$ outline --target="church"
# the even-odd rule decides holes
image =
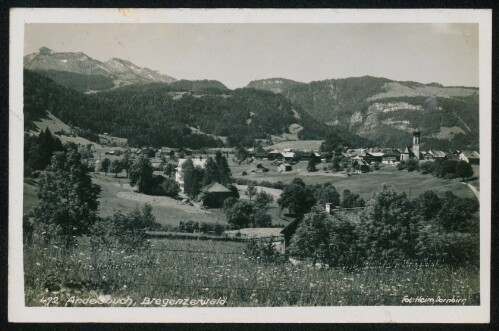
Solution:
[[[416,128],[416,129],[413,133],[413,142],[412,147],[407,146],[403,152],[401,152],[400,159],[402,161],[407,161],[412,158],[417,158],[415,159],[420,160],[421,156],[420,147],[420,132],[418,128]]]

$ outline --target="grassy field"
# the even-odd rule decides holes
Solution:
[[[384,184],[392,186],[399,192],[405,192],[413,198],[418,196],[425,191],[432,190],[437,194],[442,195],[447,191],[451,191],[455,194],[461,197],[468,197],[473,198],[474,194],[464,185],[460,184],[458,179],[450,180],[441,179],[429,174],[423,175],[418,172],[409,172],[405,170],[400,171],[391,165],[383,165],[381,170],[363,174],[348,176],[346,174],[326,172],[322,170],[323,164],[316,165],[319,171],[310,173],[306,171],[307,162],[302,161],[293,166],[293,171],[282,173],[277,172],[277,166],[272,166],[270,161],[253,161],[257,163],[262,163],[271,170],[266,173],[252,173],[248,170],[252,169],[256,166],[252,164],[231,165],[234,178],[243,178],[260,182],[264,181],[273,182],[281,181],[286,184],[291,182],[296,177],[300,178],[307,184],[319,184],[329,182],[336,187],[337,191],[342,191],[348,188],[351,192],[358,193],[365,199],[369,199],[373,191],[379,188]],[[246,171],[249,175],[243,176],[242,171]]]
[[[323,142],[323,140],[303,140],[301,141],[288,141],[277,143],[268,147],[268,148],[277,149],[283,149],[290,148],[288,149],[307,150],[314,150],[318,151],[320,147]]]
[[[203,209],[197,203],[193,206],[181,204],[181,201],[169,197],[159,196],[153,196],[135,192],[128,182],[128,179],[123,177],[116,178],[111,174],[96,173],[92,178],[93,182],[99,185],[102,189],[99,201],[100,205],[99,210],[102,217],[112,216],[114,212],[120,210],[124,212],[130,211],[137,207],[141,207],[148,202],[152,207],[157,222],[163,225],[177,226],[180,221],[186,221],[191,220],[201,222],[227,224],[225,215],[221,209]],[[28,179],[24,181],[24,211],[26,212],[35,207],[37,202],[36,191],[36,181],[32,179]],[[264,188],[259,188],[259,190],[269,191],[273,194],[275,201],[271,204],[269,212],[273,219],[273,223],[285,225],[293,220],[281,214],[276,201],[280,194],[280,190]],[[242,199],[250,199],[245,194],[246,186],[239,186],[240,194]]]
[[[394,268],[380,267],[360,268],[352,270],[338,269],[317,269],[305,264],[295,265],[288,263],[276,264],[264,263],[242,253],[244,248],[243,244],[232,242],[168,240],[155,240],[151,249],[136,251],[110,247],[91,249],[83,244],[71,251],[66,251],[59,247],[50,245],[44,248],[25,246],[25,297],[27,306],[65,306],[73,295],[82,298],[89,297],[102,300],[131,297],[130,306],[148,307],[152,305],[141,305],[146,297],[177,299],[224,299],[223,306],[321,306],[404,305],[401,300],[406,296],[438,297],[466,299],[465,305],[479,305],[479,280],[477,268],[424,267],[410,267]],[[69,306],[82,306],[86,305],[69,302]],[[97,306],[120,306],[111,303]],[[46,297],[57,298],[48,302]]]

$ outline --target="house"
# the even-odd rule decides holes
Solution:
[[[176,168],[174,169],[176,170],[175,179],[180,186],[182,191],[183,191],[184,182],[183,175],[182,165],[189,159],[183,158],[178,160],[178,164]],[[199,167],[203,169],[207,166],[206,165],[207,159],[196,158],[192,158],[192,161],[195,167]]]
[[[396,150],[392,150],[384,153],[383,157],[382,155],[382,160],[381,162],[385,164],[394,164],[400,161],[400,157],[401,153]]]
[[[434,151],[430,150],[426,152],[421,152],[421,158],[425,160],[426,161],[433,161],[438,159],[442,159],[446,158],[446,153],[442,151]]]
[[[279,171],[277,172],[285,172],[292,171],[292,166],[289,164],[285,163],[280,165],[279,165],[277,170]]]
[[[283,154],[279,151],[277,150],[273,150],[268,153],[268,160],[280,160],[284,159],[284,158]]]
[[[266,152],[256,152],[254,156],[255,159],[265,160],[269,159],[269,154]]]
[[[254,167],[256,168],[251,171],[253,172],[262,173],[267,172],[270,170],[264,166],[260,163],[259,163]]]
[[[458,155],[459,159],[459,160],[464,161],[471,164],[479,164],[480,156],[478,152],[474,151],[460,151],[462,152]]]
[[[204,206],[212,208],[220,208],[225,200],[233,196],[233,192],[223,185],[215,182],[206,186],[201,189],[201,195],[202,195],[201,199]]]
[[[156,154],[157,157],[168,156],[173,152],[174,155],[175,151],[175,150],[171,148],[167,147],[162,147],[161,150],[160,148]]]
[[[282,153],[281,153],[284,158],[285,161],[290,161],[294,158],[295,158],[296,155],[297,154],[291,151],[286,151]]]
[[[446,158],[446,153],[442,151],[429,151],[432,152],[434,159],[442,159]]]
[[[368,152],[364,158],[368,163],[376,162],[378,163],[382,162],[382,157],[383,159],[384,153],[382,152]]]
[[[308,161],[312,159],[317,159],[314,152],[308,151],[299,151],[295,153],[298,158],[302,161]]]

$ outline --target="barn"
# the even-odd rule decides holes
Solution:
[[[220,208],[223,204],[226,199],[233,196],[233,192],[223,185],[215,182],[208,185],[202,188],[201,191],[203,205],[210,208]]]
[[[459,155],[459,160],[464,161],[471,164],[479,164],[480,156],[478,152],[474,151],[461,151],[461,152]]]

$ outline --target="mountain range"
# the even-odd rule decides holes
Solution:
[[[29,93],[36,93],[28,108],[33,109],[43,93],[57,94],[56,90],[60,90],[61,109],[54,109],[54,103],[42,103],[63,120],[85,128],[127,137],[138,144],[168,144],[169,140],[180,146],[186,142],[173,138],[179,132],[196,140],[192,145],[201,146],[200,137],[207,138],[207,145],[214,146],[222,141],[250,146],[255,139],[323,139],[332,132],[340,133],[347,145],[374,145],[399,148],[410,144],[412,132],[416,127],[421,131],[423,149],[478,149],[479,89],[470,87],[446,87],[436,83],[425,84],[408,81],[398,81],[370,76],[323,80],[305,83],[283,78],[274,78],[252,81],[243,89],[230,90],[223,83],[213,80],[192,81],[175,79],[147,68],[142,68],[128,61],[116,58],[103,62],[91,58],[83,53],[56,52],[42,47],[39,52],[24,56],[24,67],[29,74],[25,97],[31,100]],[[159,130],[158,122],[171,128],[169,134],[145,133]],[[66,109],[68,105],[80,99],[75,106],[78,110]],[[49,79],[44,82],[36,73]],[[111,118],[122,126],[110,123]],[[179,130],[173,130],[173,124],[178,125]],[[82,92],[89,97],[81,99]],[[141,129],[135,124],[141,122]],[[147,123],[146,119],[156,122]]]
[[[400,146],[405,143],[410,144],[412,132],[417,128],[423,133],[422,143],[429,148],[447,149],[452,148],[469,148],[478,149],[479,115],[479,89],[471,87],[446,87],[436,83],[425,84],[409,81],[396,81],[384,78],[366,76],[341,79],[333,79],[303,83],[281,78],[275,78],[253,81],[248,84],[248,88],[270,91],[284,96],[296,106],[301,108],[316,120],[333,128],[339,127],[376,142],[380,146]]]
[[[117,58],[112,58],[104,62],[96,60],[81,52],[57,52],[45,47],[41,47],[38,52],[24,56],[24,68],[35,71],[39,71],[43,74],[48,76],[61,85],[83,91],[99,90],[127,85],[148,83],[153,82],[164,82],[168,83],[175,82],[175,78],[169,76],[147,68],[140,67],[129,61]],[[84,84],[79,83],[82,79],[86,79],[88,83]]]

